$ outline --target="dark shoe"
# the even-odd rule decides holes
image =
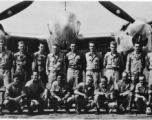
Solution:
[[[81,112],[77,110],[76,109],[76,114],[80,114]]]
[[[95,111],[95,115],[101,114],[100,113],[100,109],[97,109],[96,113]]]
[[[28,109],[28,113],[31,114],[33,114],[33,110],[32,109]]]
[[[87,109],[89,108],[85,108],[84,110],[85,111],[83,112],[87,114],[89,110]]]
[[[0,115],[4,115],[4,114],[0,108]]]
[[[23,111],[23,109],[18,109],[18,112],[20,115]]]
[[[123,114],[124,113],[120,108],[116,108],[118,109],[116,110],[118,114]]]
[[[55,108],[54,109],[54,113],[56,113],[58,109],[57,107]]]
[[[44,113],[44,110],[42,109],[38,109],[38,113]]]
[[[66,109],[66,113],[69,114],[70,112],[70,110],[68,109]]]
[[[7,110],[9,111],[9,114],[13,114],[14,110],[11,109]]]
[[[105,111],[107,115],[109,112],[109,108],[106,108],[106,111]]]

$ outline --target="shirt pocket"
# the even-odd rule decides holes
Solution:
[[[113,58],[112,57],[108,57],[107,59],[107,63],[108,65],[112,65]]]
[[[120,61],[121,60],[117,57],[118,58],[114,58],[114,63],[117,67],[119,65]]]
[[[8,56],[6,54],[3,59],[4,64],[5,63],[10,61]]]

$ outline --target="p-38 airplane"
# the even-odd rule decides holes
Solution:
[[[53,43],[57,43],[61,46],[61,50],[68,50],[69,48],[69,42],[72,41],[77,41],[78,45],[78,49],[82,51],[82,53],[86,52],[88,49],[88,43],[90,40],[95,42],[97,46],[97,50],[103,52],[103,55],[108,49],[108,47],[110,42],[115,40],[117,42],[118,46],[118,52],[121,52],[128,53],[128,51],[132,50],[133,46],[132,41],[132,37],[137,34],[143,35],[144,47],[145,45],[144,50],[146,51],[151,50],[151,25],[150,27],[151,22],[146,22],[142,20],[135,20],[131,17],[124,11],[120,8],[114,4],[108,1],[99,1],[100,4],[119,17],[129,22],[125,25],[122,28],[118,34],[99,35],[89,36],[84,36],[79,34],[80,27],[81,25],[80,21],[78,21],[76,15],[73,13],[69,11],[61,11],[55,14],[51,21],[47,24],[49,31],[50,35],[46,36],[40,35],[17,34],[5,32],[6,36],[6,41],[8,49],[12,50],[14,52],[18,51],[17,50],[17,42],[22,40],[23,41],[24,41],[27,46],[27,52],[33,53],[34,52],[38,49],[37,47],[39,43],[38,41],[45,41],[45,42],[47,46],[47,52],[51,52],[51,48]],[[3,20],[12,16],[16,14],[24,9],[33,3],[34,5],[33,1],[24,1],[22,2],[17,4],[9,8],[0,14],[0,20]],[[3,28],[1,25],[1,29],[3,30]]]

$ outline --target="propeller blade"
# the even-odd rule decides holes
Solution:
[[[11,7],[0,13],[0,20],[6,19],[20,12],[26,8],[34,2],[32,1],[23,1]]]
[[[135,20],[124,11],[120,8],[111,2],[109,1],[100,1],[98,2],[111,12],[117,16],[125,20],[131,22],[129,23],[133,23]]]

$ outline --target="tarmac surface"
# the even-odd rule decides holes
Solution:
[[[152,119],[152,115],[140,114],[137,113],[139,112],[135,111],[134,110],[132,114],[126,114],[128,113],[122,114],[118,114],[114,112],[109,114],[104,113],[104,111],[100,112],[102,113],[98,115],[95,115],[95,111],[96,112],[94,109],[88,112],[88,114],[84,114],[82,110],[82,113],[80,114],[76,114],[74,109],[72,109],[70,110],[70,114],[67,114],[63,108],[62,110],[58,110],[58,111],[59,112],[55,113],[51,110],[44,110],[46,111],[42,114],[38,114],[37,111],[33,111],[35,112],[31,115],[30,116],[27,112],[27,110],[24,110],[22,114],[18,114],[16,110],[13,114],[9,114],[7,110],[3,110],[4,114],[5,115],[0,116],[0,119]]]

